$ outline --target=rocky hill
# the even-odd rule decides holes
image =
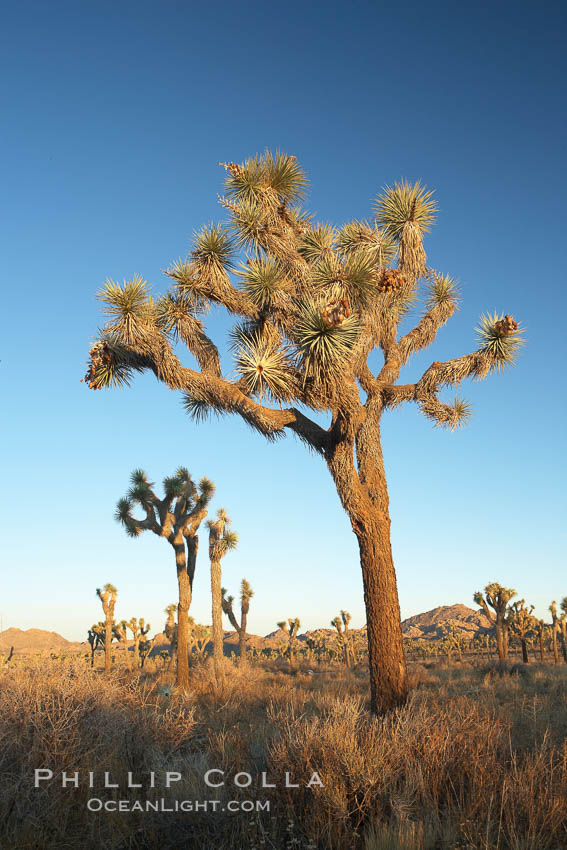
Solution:
[[[17,628],[10,628],[0,633],[0,650],[7,653],[13,645],[15,653],[23,653],[50,651],[77,651],[84,645],[79,642],[71,642],[55,632],[32,628],[25,630]]]
[[[452,622],[457,626],[466,638],[473,638],[477,633],[486,634],[490,629],[492,625],[482,610],[474,610],[462,604],[456,604],[449,606],[441,606],[424,613],[405,619],[402,624],[402,630],[405,637],[410,638],[419,638],[431,640],[440,639],[443,635],[442,627]]]
[[[491,628],[490,623],[482,611],[472,609],[462,604],[456,604],[449,606],[441,606],[427,612],[410,617],[402,622],[403,636],[409,639],[437,640],[443,636],[443,625],[454,622],[468,639],[479,633],[484,634]],[[86,642],[70,642],[57,633],[38,629],[23,630],[16,628],[11,628],[0,633],[0,651],[7,652],[13,645],[15,653],[25,653],[54,651],[65,652],[86,651],[90,648]],[[283,630],[279,629],[264,636],[248,635],[248,646],[253,646],[259,649],[274,648],[287,642],[287,636]],[[298,641],[304,641],[308,638],[317,639],[328,639],[336,634],[335,630],[328,627],[306,631],[298,636]],[[225,631],[223,636],[227,652],[238,647],[238,635],[234,632]],[[162,632],[156,635],[152,656],[169,647],[169,642]],[[366,625],[360,629],[351,629],[354,634],[366,634]]]

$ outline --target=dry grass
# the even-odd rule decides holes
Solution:
[[[336,668],[309,676],[299,670],[293,675],[272,665],[254,666],[244,675],[228,661],[224,683],[217,687],[209,665],[193,668],[189,695],[159,693],[173,676],[151,669],[139,677],[120,669],[108,679],[76,660],[34,662],[19,659],[15,668],[2,670],[0,697],[1,846],[3,850],[172,848],[339,850],[465,850],[560,850],[567,846],[567,667],[532,665],[504,671],[493,665],[413,665],[413,694],[408,706],[382,721],[369,718],[366,675]],[[92,798],[191,800],[270,800],[271,812],[203,813],[164,812],[88,813],[85,803]],[[61,787],[60,781],[33,789],[33,768],[47,768],[59,772],[110,772],[120,791]],[[206,788],[202,776],[210,767],[225,770],[228,779],[241,770],[254,776],[251,788]],[[184,779],[169,790],[147,788],[149,771],[181,771]],[[279,787],[262,790],[256,779],[264,770]],[[317,770],[325,786],[308,789],[303,784]],[[125,789],[128,770],[144,788]],[[300,788],[283,788],[286,770]]]

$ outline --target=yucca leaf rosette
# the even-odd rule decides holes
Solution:
[[[349,316],[338,326],[330,326],[324,319],[325,301],[311,299],[302,306],[294,331],[296,352],[299,367],[305,376],[312,376],[318,381],[323,381],[325,376],[338,375],[348,362],[357,340],[360,328],[358,320],[355,315]]]
[[[523,335],[524,331],[512,317],[494,312],[481,316],[480,323],[476,329],[477,339],[480,344],[480,348],[488,353],[493,362],[494,367],[499,371],[512,363],[516,355],[525,342]]]

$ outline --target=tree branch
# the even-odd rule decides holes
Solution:
[[[246,294],[232,285],[227,274],[217,275],[213,278],[207,274],[194,263],[185,263],[179,262],[169,269],[165,270],[165,274],[173,280],[180,291],[221,305],[231,313],[241,315],[253,320],[258,318],[258,309]]]

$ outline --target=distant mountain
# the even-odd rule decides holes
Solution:
[[[435,641],[443,636],[443,625],[453,622],[457,625],[466,638],[472,638],[478,633],[484,634],[490,630],[491,624],[482,611],[472,609],[462,604],[457,604],[450,606],[441,606],[424,613],[410,617],[402,622],[402,630],[405,638],[421,638]],[[0,651],[7,653],[12,645],[16,653],[27,653],[49,651],[86,652],[89,648],[87,642],[69,641],[57,633],[38,629],[23,630],[16,628],[10,628],[0,633]],[[247,645],[258,649],[278,647],[287,642],[287,635],[281,628],[264,636],[248,634]],[[308,631],[297,636],[299,641],[310,639],[327,639],[336,634],[334,629],[327,627]],[[158,654],[161,649],[169,648],[169,642],[164,633],[157,633],[151,655]],[[224,641],[228,652],[239,644],[237,632],[224,631]],[[351,629],[353,633],[366,634],[366,625],[359,629]]]
[[[32,628],[25,630],[10,628],[0,633],[0,650],[7,653],[13,645],[15,652],[35,652],[59,650],[75,651],[81,648],[81,642],[70,642],[55,632]]]
[[[457,625],[464,637],[473,638],[477,633],[486,634],[491,628],[491,623],[482,611],[472,609],[462,604],[456,604],[449,606],[441,606],[424,613],[405,619],[402,623],[402,630],[405,638],[419,638],[434,640],[443,637],[443,626],[452,622]]]

